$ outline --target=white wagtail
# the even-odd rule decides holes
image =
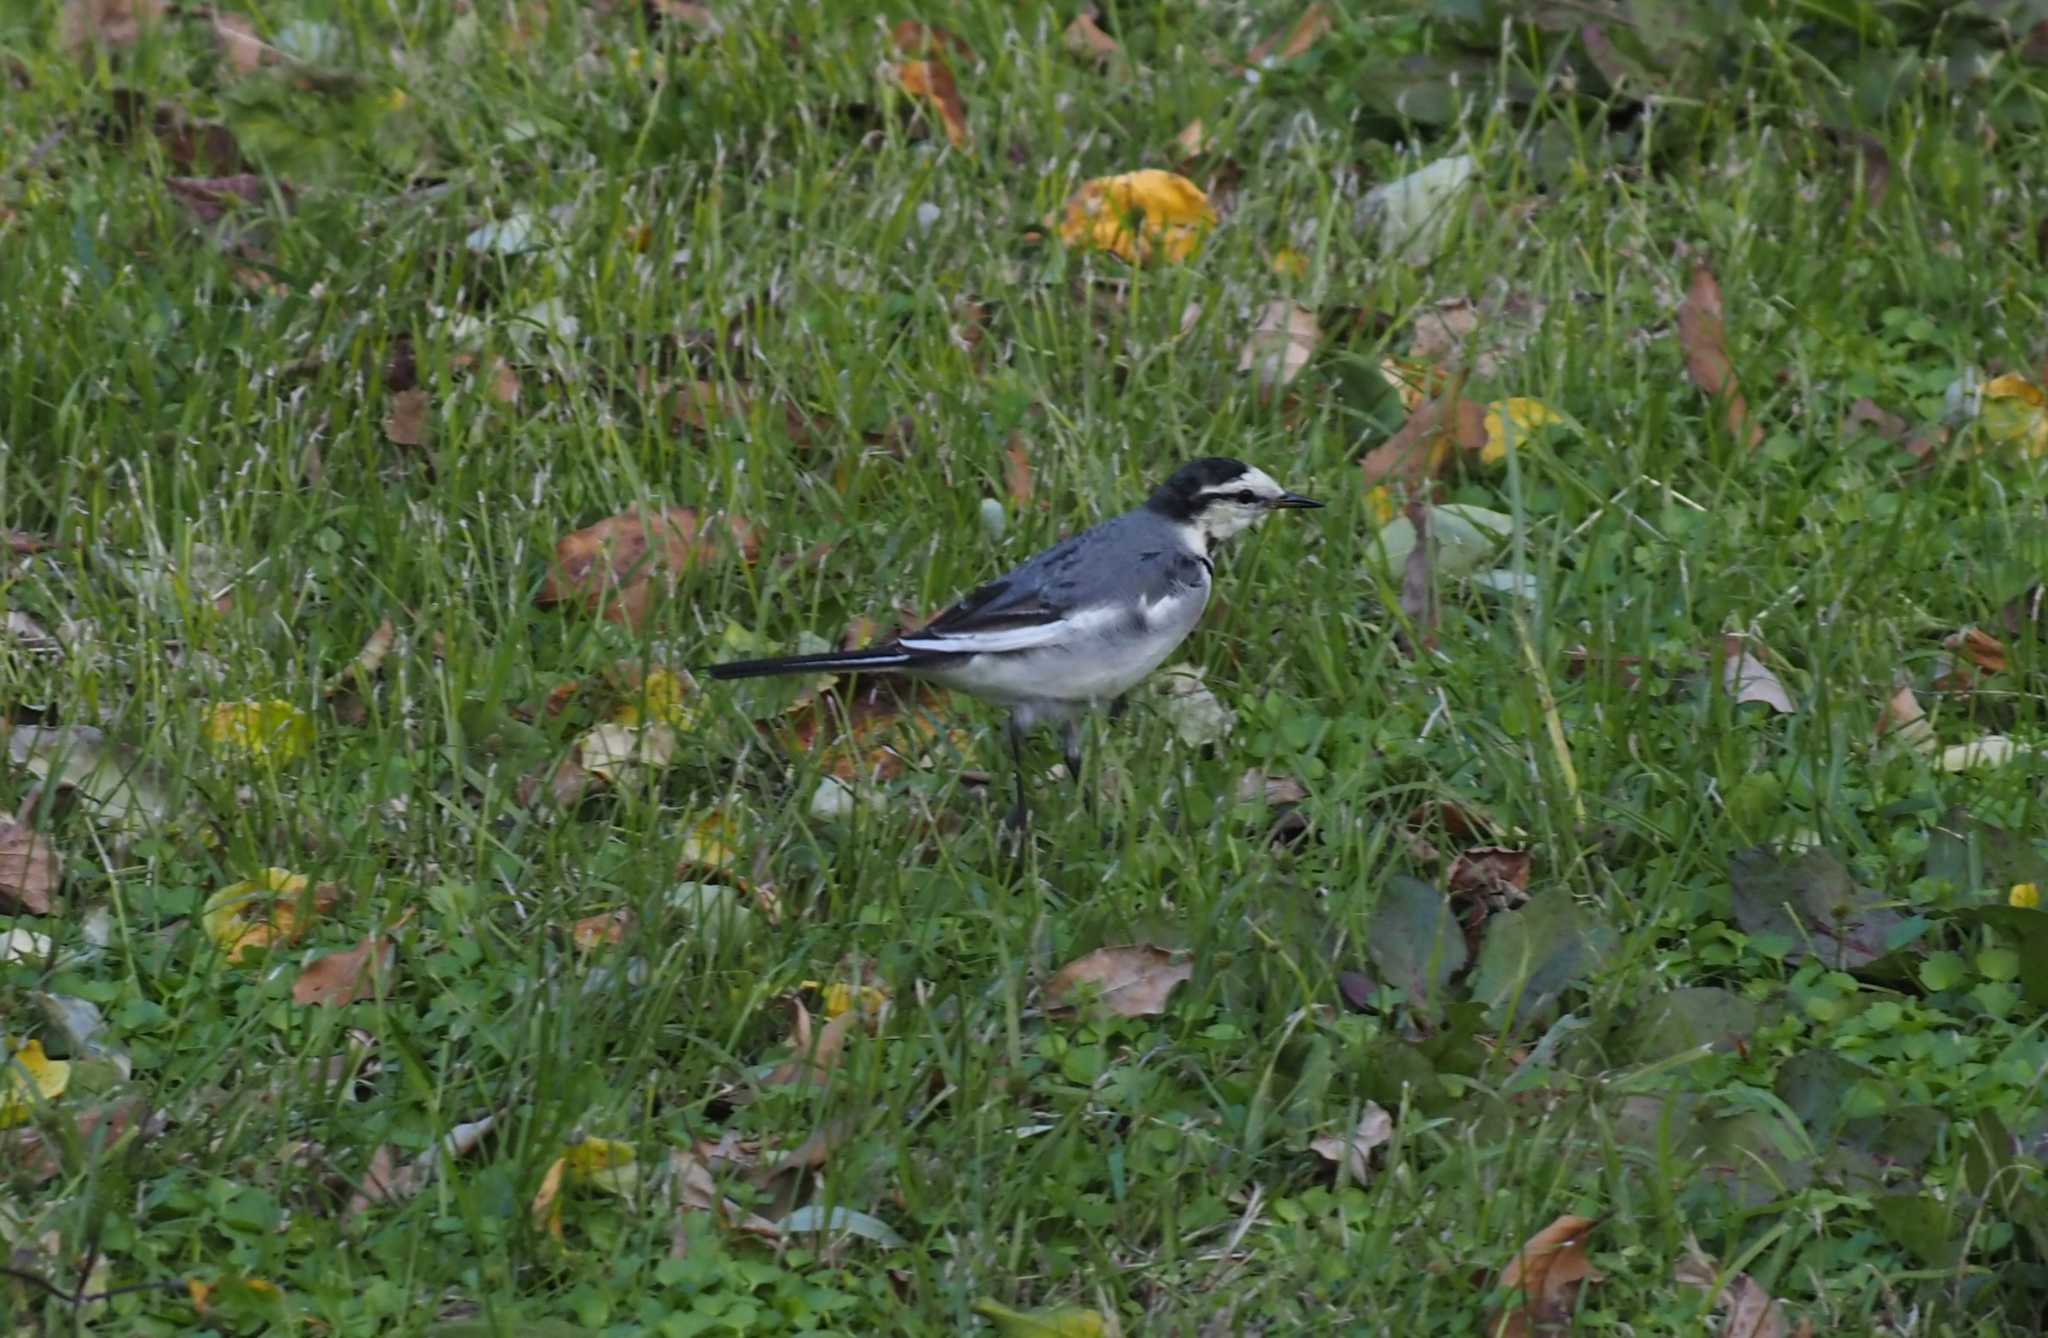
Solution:
[[[1116,701],[1166,659],[1191,632],[1205,606],[1213,577],[1213,546],[1280,509],[1320,507],[1321,502],[1289,492],[1259,469],[1226,458],[1203,458],[1179,467],[1140,507],[1057,544],[962,598],[921,629],[864,650],[728,662],[708,668],[712,678],[731,679],[820,671],[898,673],[925,678],[1010,708],[1009,736],[1017,766],[1017,803],[1009,822],[1021,827],[1026,819],[1023,748],[1025,734],[1037,725],[1059,723],[1067,769],[1078,782],[1081,762],[1080,718],[1086,710]]]

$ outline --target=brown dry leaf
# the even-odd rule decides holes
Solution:
[[[142,1095],[122,1095],[75,1113],[72,1136],[84,1150],[89,1163],[103,1165],[132,1131],[142,1138],[152,1138],[164,1127],[164,1115],[152,1110]],[[0,1165],[18,1169],[31,1184],[40,1184],[63,1172],[68,1139],[46,1137],[40,1129],[21,1129],[0,1135]],[[70,1112],[58,1110],[50,1113],[60,1119]]]
[[[404,1167],[398,1164],[399,1149],[389,1144],[381,1145],[373,1152],[370,1164],[344,1212],[344,1216],[358,1216],[375,1203],[401,1203],[417,1195],[429,1182],[443,1158],[460,1158],[472,1152],[495,1126],[498,1117],[493,1113],[479,1120],[457,1125],[447,1135]]]
[[[1412,413],[1401,429],[1360,460],[1367,489],[1391,482],[1419,484],[1439,474],[1457,451],[1476,457],[1486,446],[1485,412],[1482,403],[1462,398],[1454,391],[1423,404]]]
[[[395,963],[396,945],[388,936],[397,932],[413,915],[409,909],[388,931],[373,932],[356,948],[324,957],[302,969],[293,989],[294,1002],[303,1005],[340,1007],[352,1003],[381,987],[388,980]]]
[[[620,909],[583,918],[573,922],[570,932],[572,942],[578,950],[589,952],[603,946],[621,944],[634,927],[635,917],[630,909]]]
[[[763,1086],[778,1086],[828,1081],[832,1070],[837,1066],[849,1030],[866,1015],[861,1009],[850,1009],[831,1019],[817,1032],[814,1044],[810,1011],[799,1001],[792,1001],[795,1018],[791,1047],[796,1053],[760,1080]]]
[[[620,513],[566,536],[557,543],[555,561],[535,602],[543,607],[573,601],[608,620],[636,629],[644,625],[658,595],[671,593],[680,573],[695,563],[730,553],[749,563],[758,554],[758,540],[749,525],[737,517],[724,517],[722,526],[701,524],[697,511],[687,507],[672,507],[650,516],[637,512]]]
[[[1527,1338],[1541,1330],[1567,1323],[1581,1286],[1603,1279],[1587,1258],[1586,1239],[1599,1220],[1564,1214],[1530,1238],[1500,1276],[1500,1287],[1521,1291],[1521,1305],[1503,1313],[1487,1325],[1490,1338]]]
[[[0,818],[0,908],[14,909],[40,915],[50,913],[52,895],[61,882],[62,857],[42,834],[11,820]]]
[[[672,1234],[671,1255],[680,1258],[687,1254],[686,1217],[700,1213],[711,1213],[720,1225],[769,1240],[779,1240],[782,1232],[775,1224],[759,1216],[720,1192],[710,1168],[700,1154],[703,1144],[697,1150],[670,1149],[668,1166],[671,1188],[679,1218]]]
[[[1311,1141],[1310,1150],[1339,1167],[1340,1177],[1347,1175],[1357,1184],[1365,1185],[1370,1173],[1370,1159],[1373,1151],[1390,1140],[1392,1132],[1392,1117],[1383,1107],[1369,1101],[1354,1129],[1347,1136],[1322,1135]]]
[[[1844,418],[1840,431],[1844,437],[1851,437],[1860,429],[1867,429],[1873,434],[1886,441],[1898,441],[1908,432],[1909,424],[1905,418],[1882,408],[1866,396],[1854,402]]]
[[[1484,895],[1525,894],[1529,885],[1533,857],[1528,850],[1497,846],[1477,846],[1462,851],[1454,857],[1446,876],[1446,885],[1450,892]]]
[[[227,66],[236,75],[252,73],[267,63],[276,63],[281,54],[258,37],[252,20],[243,14],[215,10],[210,16],[214,35]]]
[[[431,409],[431,400],[426,389],[414,388],[391,395],[387,412],[382,421],[383,432],[388,440],[401,446],[420,447],[425,445],[428,437],[428,419]]]
[[[979,59],[970,44],[949,30],[914,20],[907,19],[897,23],[892,30],[892,41],[897,50],[905,55],[914,57],[951,50],[972,66]]]
[[[48,550],[53,546],[46,538],[18,529],[10,528],[0,532],[0,538],[4,538],[6,548],[12,554],[18,556],[28,556]]]
[[[894,780],[924,762],[928,746],[940,740],[940,728],[929,688],[913,688],[907,697],[885,688],[868,688],[849,698],[839,691],[821,691],[763,729],[780,738],[787,750],[817,752],[819,769],[847,784]],[[953,729],[943,735],[959,751],[971,749],[971,740],[964,730]]]
[[[1715,276],[1705,264],[1695,266],[1690,284],[1677,312],[1678,335],[1691,379],[1705,395],[1725,402],[1726,421],[1730,434],[1753,448],[1763,440],[1762,426],[1750,420],[1748,406],[1740,390],[1738,378],[1726,350],[1722,294]]]
[[[270,202],[274,188],[290,204],[296,194],[289,185],[252,173],[210,177],[168,177],[163,183],[176,200],[203,223],[217,222],[234,209],[244,207],[262,207]]]
[[[1120,44],[1098,26],[1090,12],[1084,10],[1065,28],[1064,39],[1067,49],[1073,54],[1085,60],[1108,61],[1121,53]]]
[[[1288,61],[1305,54],[1320,38],[1331,30],[1334,21],[1329,7],[1323,0],[1315,0],[1284,36],[1277,33],[1257,45],[1248,55],[1247,64],[1255,68],[1265,65],[1269,60]]]
[[[1710,1293],[1713,1307],[1726,1313],[1719,1331],[1719,1338],[1789,1338],[1793,1331],[1785,1308],[1748,1274],[1739,1272],[1716,1285],[1721,1275],[1717,1264],[1701,1250],[1696,1241],[1688,1241],[1685,1255],[1674,1270],[1673,1279],[1680,1285]]]
[[[1028,451],[1021,436],[1013,435],[1005,451],[1005,492],[1014,506],[1021,508],[1030,505],[1034,490],[1033,472]]]
[[[65,50],[79,55],[95,45],[121,48],[135,45],[145,27],[162,17],[166,8],[164,0],[66,0],[59,25],[60,41]]]
[[[1762,703],[1781,713],[1793,713],[1795,707],[1784,685],[1765,662],[1763,645],[1751,637],[1731,633],[1724,635],[1722,646],[1722,680],[1724,688],[1736,704]]]
[[[1967,628],[1944,639],[1943,646],[1966,659],[1987,673],[2001,673],[2007,671],[2009,664],[2008,650],[2003,642],[1975,628]]]
[[[1320,336],[1315,312],[1309,308],[1286,299],[1276,299],[1267,304],[1241,352],[1238,367],[1239,372],[1255,371],[1262,393],[1268,396],[1292,383],[1310,361]]]
[[[942,58],[935,55],[927,59],[907,61],[897,67],[898,82],[906,93],[928,100],[937,111],[949,142],[955,149],[966,149],[969,139],[965,107],[951,72]]]
[[[1186,158],[1198,157],[1203,153],[1206,143],[1203,121],[1198,118],[1188,123],[1176,136],[1174,142]]]
[[[689,0],[645,0],[645,7],[650,22],[659,21],[680,23],[702,33],[715,34],[720,26],[708,6]]]
[[[1063,967],[1045,984],[1042,1002],[1049,1011],[1075,1009],[1090,1003],[1109,1015],[1125,1017],[1152,1016],[1163,1012],[1173,989],[1193,976],[1193,962],[1189,956],[1151,945],[1126,945],[1101,948]]]
[[[1878,738],[1892,732],[1907,746],[1917,752],[1930,754],[1937,750],[1938,740],[1911,686],[1901,686],[1887,701],[1881,711],[1876,731]]]
[[[480,370],[484,379],[484,393],[496,402],[508,406],[516,405],[520,398],[522,387],[518,374],[503,357],[495,355],[480,361],[477,355],[465,353],[455,357],[450,364],[454,369],[466,371]]]

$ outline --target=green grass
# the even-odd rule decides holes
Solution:
[[[73,1061],[72,1088],[26,1117],[62,1164],[43,1177],[0,1155],[1,1314],[19,1332],[550,1332],[976,1332],[975,1300],[1114,1311],[1129,1332],[1485,1332],[1501,1267],[1560,1213],[1600,1218],[1579,1323],[1650,1335],[1700,1332],[1706,1298],[1672,1281],[1689,1237],[1832,1334],[2035,1332],[2047,1299],[2040,1006],[2021,992],[2048,963],[2029,927],[1956,912],[2003,898],[2043,832],[2040,760],[1949,775],[1873,734],[1896,681],[1921,687],[1941,739],[2048,739],[2037,651],[1999,619],[2048,559],[2040,470],[1968,431],[1925,464],[1840,423],[1858,398],[1934,423],[1953,380],[2041,363],[2038,134],[1980,135],[1975,107],[2037,103],[2040,76],[2007,60],[1974,99],[1908,95],[1862,127],[1890,150],[1890,190],[1871,206],[1819,136],[1835,93],[1781,20],[1756,20],[1734,92],[1652,118],[1652,171],[1609,157],[1605,125],[1563,95],[1471,108],[1425,155],[1476,154],[1480,203],[1427,266],[1383,259],[1359,198],[1406,166],[1359,109],[1354,59],[1434,41],[1418,16],[1350,17],[1298,67],[1250,84],[1232,66],[1294,6],[1111,8],[1132,68],[1099,70],[1062,48],[1066,11],[971,1],[932,15],[979,55],[952,59],[975,139],[957,152],[887,79],[890,23],[853,4],[733,6],[715,37],[592,7],[430,4],[392,9],[304,3],[258,27],[327,74],[223,76],[203,21],[172,21],[137,47],[74,61],[47,16],[0,19],[0,52],[18,67],[0,134],[0,521],[55,545],[0,567],[0,605],[56,633],[58,653],[0,634],[0,700],[14,726],[98,725],[159,777],[171,820],[137,837],[16,764],[0,780],[66,861],[56,906],[0,922],[51,944],[0,967],[0,1030]],[[666,770],[564,808],[517,799],[616,699],[616,665],[687,665],[925,611],[1070,531],[1131,506],[1177,461],[1234,454],[1331,504],[1237,543],[1187,655],[1238,721],[1222,743],[1190,749],[1151,699],[1091,742],[1115,793],[1099,815],[1043,780],[1028,854],[1008,859],[994,829],[1008,770],[997,716],[965,700],[938,708],[962,733],[845,820],[811,815],[820,766],[758,730],[788,694],[707,686]],[[1429,303],[1468,296],[1503,360],[1471,393],[1537,396],[1578,423],[1438,493],[1517,517],[1532,603],[1444,581],[1442,625],[1424,654],[1369,555],[1376,522],[1356,461],[1402,420],[1374,369]],[[1423,831],[1444,856],[1487,842],[1531,851],[1536,907],[1570,913],[1589,954],[1547,993],[1518,993],[1500,910],[1444,1009],[1389,989],[1350,1012],[1336,973],[1402,965],[1383,894],[1401,874],[1443,885],[1405,828],[1443,802],[1491,815],[1493,839]],[[649,504],[740,515],[761,537],[759,560],[699,563],[639,632],[533,601],[562,534]],[[1739,849],[1819,839],[1911,921],[1889,971],[1833,972],[1738,921],[1728,870]],[[1178,162],[1173,136],[1201,117],[1225,221],[1188,264],[1135,269],[1034,235],[1083,178]],[[805,1203],[869,1213],[899,1235],[766,1242],[677,1211],[662,1170],[671,1152],[725,1136],[786,1150],[824,1129],[835,1141],[818,1174],[724,1189],[765,1217]],[[202,228],[163,184],[185,170],[154,135],[113,133],[120,88],[229,125],[253,164],[297,189]],[[1195,970],[1160,1017],[1048,1020],[1035,991],[1064,962],[1130,941],[1187,950]],[[338,884],[341,901],[299,944],[230,964],[200,925],[207,897],[272,865]],[[749,1094],[790,1052],[791,1008],[858,962],[894,999],[878,1035],[856,1030],[827,1083]],[[1767,440],[1748,451],[1686,377],[1672,313],[1701,255],[1721,280],[1732,356]],[[215,756],[201,730],[213,704],[279,697],[314,718],[311,753],[272,770]],[[730,827],[734,880],[774,894],[781,916],[710,925],[672,895],[687,843],[708,819]],[[1328,337],[1278,405],[1235,368],[1260,307],[1282,295],[1315,307]],[[293,1002],[299,967],[405,918],[386,991],[339,1009]],[[581,1136],[631,1145],[638,1182],[566,1190],[558,1241],[530,1213],[550,1166]],[[1757,634],[1798,709],[1732,705],[1697,659],[1727,631]],[[407,1198],[351,1209],[380,1146],[409,1163],[459,1124],[496,1125]],[[1309,1141],[1351,1128],[1369,1100],[1394,1113],[1394,1135],[1364,1186],[1334,1182]],[[2010,640],[2014,665],[1972,693],[1934,694],[1946,634],[1974,624]],[[1301,779],[1311,836],[1287,845],[1232,790],[1249,767]],[[433,406],[424,447],[395,446],[381,429],[401,341]],[[699,379],[746,404],[705,430],[677,429],[653,386]],[[2020,838],[1942,865],[1940,826],[1954,805]],[[160,1118],[111,1148],[74,1132],[126,1096]],[[1740,1017],[1743,1044],[1705,1051],[1656,998],[1678,989],[1682,1019]],[[617,948],[579,951],[569,926],[622,907],[638,918]],[[367,686],[346,668],[382,618],[401,640]],[[96,1006],[101,1057],[51,1019],[51,998]],[[519,403],[498,403],[470,368],[501,356],[520,374]],[[521,219],[531,251],[467,245],[482,223]],[[1987,1189],[1978,1145],[2010,1134],[2025,1148]],[[1638,689],[1574,656],[1646,656]],[[1009,447],[1031,460],[1031,504],[1005,492]],[[1554,697],[1575,788],[1545,729]],[[202,1322],[185,1284],[217,1288]]]

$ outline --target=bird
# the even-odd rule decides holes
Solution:
[[[965,595],[919,629],[860,650],[730,661],[707,667],[710,678],[728,680],[816,672],[893,674],[920,678],[1009,708],[1008,734],[1016,767],[1016,802],[1005,824],[1020,829],[1028,823],[1024,755],[1026,735],[1037,726],[1059,725],[1067,771],[1078,782],[1081,769],[1081,720],[1092,708],[1114,707],[1181,644],[1194,628],[1210,596],[1216,546],[1278,510],[1319,508],[1323,502],[1289,491],[1260,469],[1238,460],[1211,456],[1181,464],[1137,508],[1071,536]]]

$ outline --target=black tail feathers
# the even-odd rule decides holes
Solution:
[[[863,671],[885,671],[910,665],[918,657],[904,650],[878,648],[869,650],[743,660],[708,666],[706,671],[713,679],[741,679],[811,672],[849,673]]]

